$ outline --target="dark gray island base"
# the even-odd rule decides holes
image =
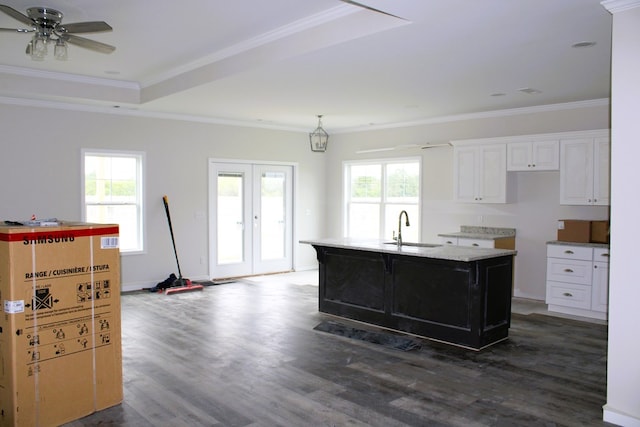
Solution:
[[[319,266],[319,311],[326,313],[473,349],[478,350],[507,338],[510,325],[514,251],[489,249],[458,249],[450,247],[417,248],[404,246],[400,249],[382,242],[367,244],[360,242],[355,244],[347,239],[326,239],[322,241],[304,241],[316,249]]]

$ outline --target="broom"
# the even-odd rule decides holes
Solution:
[[[179,275],[177,279],[173,281],[173,285],[165,290],[165,294],[167,295],[175,293],[185,292],[199,290],[203,290],[203,285],[195,285],[188,279],[183,278],[179,262],[171,219],[168,201],[168,197],[164,194],[163,201],[168,223],[175,256]]]

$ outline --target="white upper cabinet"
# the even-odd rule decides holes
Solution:
[[[454,197],[456,201],[478,203],[507,203],[506,144],[493,144],[489,145],[475,144],[454,146]]]
[[[602,138],[596,138],[594,142],[594,189],[593,196],[594,204],[599,205],[610,205],[610,141],[608,137],[604,137]]]
[[[509,142],[507,145],[507,171],[528,171],[559,170],[559,140],[543,140],[541,141]]]
[[[597,138],[583,138],[562,140],[560,151],[561,164],[560,169],[560,203],[564,205],[609,205],[610,146],[608,137],[599,137]]]
[[[594,130],[462,140],[452,141],[454,160],[454,200],[459,202],[480,203],[510,203],[515,201],[516,179],[518,175],[514,171],[560,171],[560,205],[609,205],[610,154],[609,129]]]

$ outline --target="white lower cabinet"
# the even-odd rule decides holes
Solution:
[[[459,237],[457,245],[460,246],[478,247],[483,248],[495,248],[495,240],[479,239],[467,238]]]
[[[440,243],[444,245],[458,245],[458,239],[457,237],[453,237],[441,236],[440,239]]]
[[[595,318],[606,320],[607,316],[608,296],[608,249],[585,246],[578,246],[547,244],[547,267],[546,300],[550,311]]]
[[[444,245],[452,245],[473,247],[484,248],[495,248],[495,240],[491,239],[479,239],[460,237],[448,237],[442,236],[439,241]]]
[[[515,249],[515,236],[509,236],[486,239],[467,237],[460,237],[440,236],[440,243],[444,245],[453,245],[470,247],[483,248]]]

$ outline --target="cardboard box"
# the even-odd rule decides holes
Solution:
[[[587,220],[579,220],[565,219],[558,221],[557,240],[559,241],[585,243],[589,243],[591,238],[591,221]]]
[[[603,243],[608,244],[610,231],[609,221],[603,220],[598,220],[594,221],[591,221],[591,234],[590,241],[593,243]]]
[[[120,301],[120,258],[118,246],[118,225],[64,223],[50,227],[0,226],[0,298],[4,311],[0,319],[0,354],[2,366],[0,373],[0,426],[56,426],[120,403],[123,398]]]

